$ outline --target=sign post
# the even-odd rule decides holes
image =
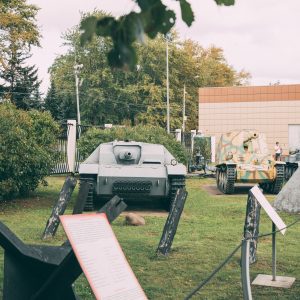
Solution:
[[[273,221],[272,224],[272,281],[276,281],[276,226]]]
[[[273,287],[290,288],[293,284],[296,278],[292,277],[276,276],[276,235],[277,229],[283,236],[286,231],[286,226],[285,224],[275,210],[268,201],[258,187],[259,186],[254,186],[250,191],[256,199],[272,221],[272,275],[259,274],[252,283],[254,285],[270,286]]]

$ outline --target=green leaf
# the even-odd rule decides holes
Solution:
[[[144,31],[144,27],[143,22],[141,18],[141,14],[135,13],[133,12],[120,19],[120,29],[122,32],[122,42],[129,44],[130,44],[137,40],[141,40],[143,39]]]
[[[125,70],[129,69],[133,70],[137,63],[137,56],[135,51],[133,47],[130,45],[118,43],[108,54],[108,59],[110,66],[118,68],[122,68]]]
[[[153,7],[157,1],[160,1],[158,0],[136,0],[136,1],[140,7],[141,9],[141,10],[145,11],[146,10],[151,9],[151,7]]]
[[[84,31],[83,32],[80,38],[81,45],[83,45],[87,42],[90,42],[92,39],[95,33],[97,19],[95,16],[91,16],[84,19],[82,21],[80,25],[80,29]]]
[[[117,22],[114,17],[106,17],[102,18],[96,22],[96,34],[99,36],[103,36],[103,37],[107,36],[111,36],[111,35],[113,31],[116,26]]]
[[[191,8],[190,2],[189,4],[186,0],[179,0],[180,2],[181,11],[182,19],[188,26],[191,26],[194,20],[194,14]]]
[[[230,6],[235,4],[235,0],[215,0],[215,1],[217,5],[221,5]]]
[[[144,12],[142,16],[144,23],[145,32],[151,39],[155,38],[158,33],[166,34],[174,26],[176,18],[174,11],[170,10],[168,10],[166,6],[161,3],[161,1],[158,1],[155,6],[152,7],[151,10]]]

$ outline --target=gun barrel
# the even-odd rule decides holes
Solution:
[[[244,144],[247,143],[253,139],[257,138],[258,136],[258,134],[256,133],[251,134],[245,141],[244,139]]]

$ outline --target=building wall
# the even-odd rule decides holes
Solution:
[[[269,150],[272,151],[276,140],[280,143],[283,148],[284,154],[288,153],[289,144],[288,137],[288,125],[300,124],[300,84],[296,85],[261,86],[214,88],[203,88],[199,89],[199,126],[198,130],[207,135],[215,135],[217,143],[221,134],[232,130],[255,129],[266,134]]]

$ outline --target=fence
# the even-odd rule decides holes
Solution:
[[[70,128],[70,124],[65,123],[61,125],[61,131],[60,135],[57,140],[57,144],[56,147],[58,154],[55,161],[53,169],[51,170],[51,174],[61,174],[70,173],[69,167],[67,161],[67,141]]]
[[[56,148],[58,153],[54,166],[51,171],[51,175],[58,174],[77,173],[79,168],[79,164],[84,160],[79,150],[76,146],[77,142],[81,135],[88,130],[92,126],[82,125],[77,124],[72,121],[67,121],[69,122],[61,124],[61,132],[57,140]],[[71,148],[70,144],[75,143],[75,148],[72,150],[75,151],[74,168],[73,170],[72,166],[74,164],[70,162],[70,158],[68,159],[68,144]],[[76,141],[70,141],[69,137],[72,130],[75,130],[74,135]],[[95,127],[104,128],[104,127],[97,126]],[[77,128],[72,128],[75,126]]]

